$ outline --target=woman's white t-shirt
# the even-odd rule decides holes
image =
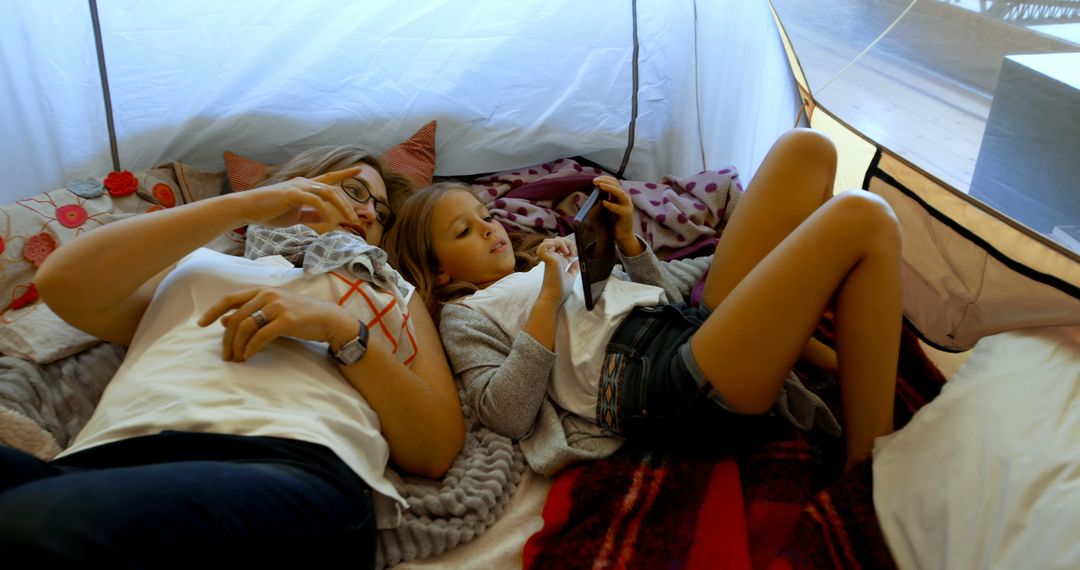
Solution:
[[[196,322],[202,314],[225,295],[257,285],[267,285],[338,302],[367,322],[375,314],[398,327],[372,326],[372,333],[393,336],[401,359],[407,359],[416,351],[407,318],[408,298],[401,299],[336,271],[309,277],[279,256],[250,260],[201,248],[184,258],[161,283],[136,332],[123,363],[104,392],[93,416],[63,455],[127,438],[156,434],[168,430],[279,437],[321,444],[330,449],[377,492],[405,503],[385,475],[390,453],[376,414],[328,356],[325,343],[278,337],[245,363],[227,362],[222,359],[223,328],[218,322],[202,328]]]

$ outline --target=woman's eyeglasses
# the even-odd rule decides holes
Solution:
[[[373,200],[375,205],[374,207],[377,221],[386,231],[391,226],[394,220],[393,213],[388,203],[380,200],[373,195],[365,184],[352,180],[348,180],[342,184],[342,188],[349,197],[360,204],[365,204]]]

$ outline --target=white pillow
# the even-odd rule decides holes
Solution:
[[[901,431],[877,440],[873,460],[874,504],[888,544],[899,568],[1080,568],[1080,345],[1076,329],[1057,328],[1006,333],[982,339],[936,399],[921,409]]]

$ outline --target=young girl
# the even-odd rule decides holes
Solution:
[[[825,308],[834,307],[848,467],[870,456],[874,438],[891,432],[895,380],[901,328],[900,243],[897,223],[887,203],[866,192],[849,192],[830,198],[837,158],[831,140],[812,130],[795,130],[782,136],[770,151],[722,235],[713,257],[662,263],[633,232],[631,200],[612,177],[598,177],[595,184],[609,196],[603,205],[613,213],[616,243],[629,281],[610,278],[597,308],[585,310],[571,239],[545,239],[534,251],[542,266],[514,248],[511,237],[464,185],[440,184],[414,195],[401,208],[398,225],[388,238],[393,264],[428,300],[453,368],[466,387],[467,403],[495,430],[518,439],[534,468],[541,462],[549,472],[577,458],[602,456],[618,446],[602,444],[578,420],[558,422],[546,402],[548,398],[559,408],[626,437],[672,442],[673,438],[726,437],[715,428],[734,427],[771,409],[792,366],[805,350]],[[707,268],[702,305],[692,309],[681,302]]]

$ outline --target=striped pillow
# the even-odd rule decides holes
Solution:
[[[258,161],[238,155],[230,151],[224,151],[224,158],[226,173],[233,191],[241,191],[249,189],[255,186],[270,175],[268,166]]]
[[[383,154],[382,159],[386,167],[393,171],[405,176],[414,182],[418,188],[423,188],[432,184],[436,161],[435,148],[435,137],[437,122],[433,120],[422,127],[407,140],[392,147]]]

